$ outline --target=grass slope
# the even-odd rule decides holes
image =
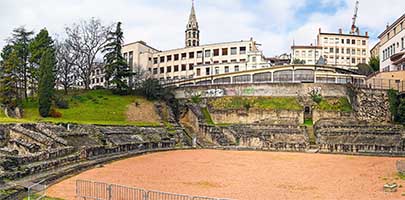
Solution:
[[[330,98],[322,99],[322,100],[318,105],[317,107],[321,110],[328,111],[334,111],[347,112],[351,112],[353,111],[352,107],[347,98],[343,97],[339,98]]]
[[[14,119],[6,118],[3,113],[0,117],[0,122],[6,123],[11,122],[39,122],[68,123],[91,124],[114,125],[126,125],[149,126],[159,126],[159,122],[132,122],[127,120],[126,112],[130,104],[137,102],[141,104],[148,103],[143,97],[133,96],[121,96],[113,95],[110,91],[104,90],[95,90],[91,91],[75,91],[63,98],[69,103],[69,109],[56,109],[63,114],[61,118],[43,118],[39,115],[38,108],[38,103],[36,99],[33,99],[24,103],[24,119]]]

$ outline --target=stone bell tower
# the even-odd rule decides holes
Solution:
[[[192,5],[191,12],[189,18],[189,19],[185,33],[185,43],[186,47],[192,47],[199,46],[200,44],[199,34],[200,34],[199,28],[195,12],[194,1],[195,0],[192,0]]]

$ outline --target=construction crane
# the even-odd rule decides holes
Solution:
[[[355,34],[355,33],[359,34],[359,29],[356,25],[356,21],[358,16],[359,5],[359,1],[357,0],[356,3],[354,14],[353,19],[352,17],[353,22],[352,20],[352,25],[350,34]]]

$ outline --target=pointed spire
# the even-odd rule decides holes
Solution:
[[[192,4],[191,13],[190,13],[188,25],[192,25],[191,26],[193,28],[198,28],[198,24],[196,15],[195,10],[195,4],[194,0],[192,0]],[[189,26],[187,26],[189,27],[191,27]]]

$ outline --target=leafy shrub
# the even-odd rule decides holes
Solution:
[[[201,95],[194,95],[196,96],[192,96],[191,99],[192,103],[198,104],[201,103],[202,99],[201,100]]]
[[[310,91],[309,94],[314,102],[318,104],[321,103],[322,99],[323,99],[321,95],[319,90],[318,89],[314,89]]]
[[[52,108],[49,114],[50,117],[55,118],[61,118],[62,117],[62,113],[61,113],[54,108]]]

